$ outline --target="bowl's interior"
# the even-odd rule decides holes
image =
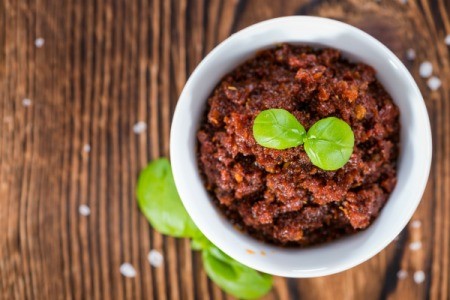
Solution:
[[[376,254],[395,238],[410,219],[420,200],[428,177],[431,158],[431,137],[428,116],[422,97],[414,81],[402,63],[383,45],[358,29],[333,20],[311,17],[288,17],[268,21],[254,25],[232,36],[216,48],[204,59],[191,76],[182,93],[174,117],[171,134],[171,157],[175,181],[184,205],[198,227],[209,239],[226,253],[242,263],[264,272],[291,277],[311,277],[335,273],[361,263]],[[261,49],[270,47],[281,42],[332,47],[341,50],[346,57],[354,61],[361,61],[375,68],[379,79],[401,110],[401,146],[398,167],[398,183],[380,215],[368,229],[355,235],[326,244],[304,249],[285,249],[265,244],[237,231],[222,216],[210,200],[199,175],[196,157],[196,133],[200,119],[205,109],[205,102],[218,81],[227,73]],[[248,250],[252,250],[254,254],[249,254]],[[267,255],[260,255],[263,250]]]

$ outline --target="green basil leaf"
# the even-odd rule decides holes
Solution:
[[[298,146],[303,143],[303,139],[306,133],[304,128],[292,114],[283,109],[268,109],[259,113],[255,119],[253,126],[253,134],[255,139],[258,144],[264,147],[280,150]]]
[[[152,226],[160,233],[176,237],[194,237],[202,234],[195,225],[185,209],[178,194],[174,181],[171,167],[169,162],[166,158],[163,158],[152,161],[140,174],[137,186],[137,199],[139,207]]]
[[[192,238],[191,244],[191,248],[194,250],[205,250],[210,248],[210,247],[214,245],[201,233],[200,234]]]
[[[228,293],[239,298],[246,299],[257,298],[262,296],[271,290],[272,284],[272,276],[258,272],[239,263],[228,256],[211,243],[199,230],[195,225],[187,213],[176,190],[171,168],[169,161],[164,158],[151,162],[141,173],[138,180],[137,191],[138,204],[141,210],[154,228],[158,231],[164,234],[176,237],[192,237],[192,242],[191,247],[195,250],[202,250],[202,256],[206,272],[211,279],[220,287]]]
[[[202,256],[205,270],[209,277],[213,281],[226,292],[238,298],[245,299],[253,299],[261,297],[270,291],[273,283],[273,279],[271,275],[259,272],[243,265],[228,256],[215,246],[211,246],[210,248],[202,252]]]
[[[347,163],[353,151],[354,143],[354,135],[350,126],[342,120],[335,117],[330,117],[321,120],[314,124],[308,131],[307,136],[304,142],[304,149],[314,165],[324,170],[337,170]]]

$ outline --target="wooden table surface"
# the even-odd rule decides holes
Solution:
[[[382,41],[402,59],[415,78],[424,96],[433,131],[433,163],[427,188],[419,208],[413,218],[418,226],[408,226],[396,241],[375,257],[359,266],[340,274],[314,279],[275,279],[275,287],[265,299],[450,299],[450,49],[443,40],[450,31],[450,0],[404,0],[286,1],[264,0],[244,1],[200,0],[196,1],[94,0],[0,0],[0,299],[231,299],[206,278],[198,253],[192,252],[188,241],[164,237],[152,230],[137,208],[134,193],[137,174],[151,159],[168,155],[170,122],[177,99],[189,74],[211,49],[235,31],[262,20],[285,15],[318,15],[342,20],[361,28]],[[436,91],[430,91],[426,80],[419,76],[419,64],[428,60],[434,65],[433,74],[441,79],[443,85]],[[163,267],[155,268],[146,260],[150,249],[158,249],[164,256]],[[126,278],[118,271],[123,262],[130,262],[138,272],[135,278]],[[132,128],[139,120],[147,123],[147,130],[137,135]],[[425,273],[425,282],[415,283],[413,274],[419,270]],[[80,215],[79,206],[83,204],[89,205],[91,212],[89,216]],[[416,60],[408,61],[406,53],[409,48],[416,50]],[[421,241],[422,248],[410,249],[410,243]],[[397,278],[398,270],[405,270],[406,278]]]

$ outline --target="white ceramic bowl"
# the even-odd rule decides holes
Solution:
[[[400,233],[412,216],[422,197],[430,170],[432,148],[429,118],[420,92],[411,75],[398,58],[380,42],[357,28],[334,20],[315,17],[295,16],[269,20],[254,25],[242,30],[228,38],[207,55],[191,75],[182,92],[175,111],[171,130],[170,151],[174,177],[178,191],[187,210],[195,223],[208,239],[227,254],[243,264],[263,272],[286,277],[315,277],[336,273],[350,268],[367,260],[382,250]],[[304,249],[285,249],[268,245],[237,231],[220,213],[209,198],[199,174],[196,156],[196,135],[201,117],[205,111],[206,101],[211,92],[223,76],[252,56],[260,49],[271,47],[282,42],[332,47],[340,50],[351,60],[363,62],[374,67],[377,72],[377,78],[391,95],[401,111],[401,146],[398,164],[398,183],[380,215],[368,229],[352,236],[339,239],[335,242]],[[249,254],[247,250],[254,250],[255,254]],[[259,251],[265,251],[266,255],[261,255]]]

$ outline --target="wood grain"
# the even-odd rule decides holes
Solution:
[[[450,49],[443,40],[450,31],[450,2],[446,0],[371,1],[365,0],[296,0],[292,1],[250,0],[132,0],[72,0],[62,1],[40,0],[0,0],[0,231],[0,299],[232,299],[206,278],[199,254],[191,251],[188,241],[165,237],[152,230],[137,208],[134,193],[137,174],[151,159],[168,155],[170,122],[177,99],[189,75],[204,56],[216,45],[238,30],[265,19],[287,15],[318,15],[342,20],[363,29],[382,41],[402,59],[415,78],[424,96],[431,120],[433,136],[433,165],[425,195],[413,219],[421,221],[420,228],[407,227],[396,241],[372,259],[346,272],[321,278],[303,280],[275,278],[275,288],[264,299],[450,299],[450,60]],[[433,62],[433,73],[442,80],[442,88],[432,92],[418,72],[420,63],[426,60]],[[147,253],[154,248],[164,254],[164,264],[157,269],[147,262]],[[135,278],[126,278],[119,273],[120,264],[130,262],[138,272]],[[139,135],[133,132],[133,125],[140,121],[147,123],[147,130]],[[425,282],[418,284],[412,279],[415,271],[425,271]],[[89,206],[92,214],[83,217],[77,210],[82,203]],[[418,57],[413,61],[406,60],[406,51],[414,48]],[[422,241],[422,248],[416,251],[409,249],[410,242]],[[406,279],[397,279],[398,270],[408,271]],[[43,47],[35,47],[37,37],[45,40]],[[33,101],[29,107],[22,104],[25,97]],[[86,144],[91,146],[90,152],[83,151]]]

